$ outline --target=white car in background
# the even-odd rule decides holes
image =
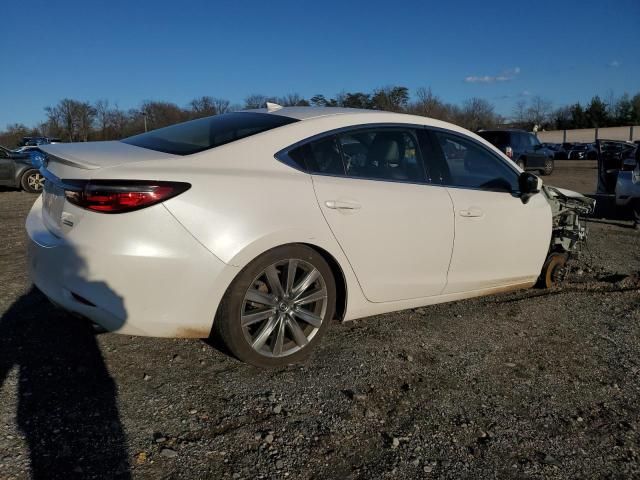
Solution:
[[[238,358],[259,366],[276,366],[301,360],[319,340],[332,319],[347,320],[393,311],[529,287],[541,277],[546,285],[556,280],[569,252],[584,232],[576,212],[589,211],[591,199],[544,187],[536,176],[523,172],[500,151],[475,134],[454,125],[422,117],[392,113],[334,108],[282,107],[271,105],[266,109],[232,113],[187,122],[118,141],[40,146],[47,155],[41,170],[46,177],[45,190],[28,215],[30,273],[34,283],[56,304],[92,320],[108,331],[137,335],[176,337],[219,337]]]

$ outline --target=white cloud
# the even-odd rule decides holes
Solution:
[[[518,93],[506,94],[495,97],[495,98],[504,100],[505,99],[524,98],[528,97],[532,95],[532,92],[531,92],[527,90],[524,90]]]
[[[488,75],[480,76],[468,76],[463,80],[467,83],[483,83],[488,84],[492,83],[509,81],[514,79],[522,70],[518,67],[513,68],[505,70],[499,74],[492,76]]]
[[[617,68],[621,66],[621,62],[618,62],[620,61],[614,59],[610,62],[609,62],[608,66],[612,68]]]

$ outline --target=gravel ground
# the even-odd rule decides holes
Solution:
[[[562,288],[549,291],[530,290],[411,310],[332,326],[319,349],[306,364],[267,372],[242,364],[199,340],[141,338],[108,334],[95,337],[85,324],[52,307],[41,294],[31,289],[25,271],[23,221],[34,197],[22,192],[0,190],[0,478],[267,478],[318,479],[361,478],[627,478],[640,475],[640,237],[625,220],[592,222],[589,247]],[[595,170],[588,163],[559,162],[555,173],[545,182],[589,192],[595,188]]]

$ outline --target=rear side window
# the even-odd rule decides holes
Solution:
[[[335,137],[332,136],[305,144],[290,151],[288,155],[297,166],[312,173],[331,175],[345,175],[344,166],[338,145]]]
[[[346,133],[338,136],[344,158],[345,167],[347,176],[374,179],[421,182],[426,181],[425,171],[416,139],[411,131],[390,129],[382,129],[378,130],[364,130]]]
[[[426,178],[424,166],[414,131],[394,128],[383,129],[360,129],[342,133],[307,143],[288,152],[289,161],[285,162],[312,173],[319,174],[344,176],[356,178],[417,182],[425,182]]]
[[[442,175],[444,184],[458,187],[502,191],[512,192],[518,190],[518,174],[503,161],[484,147],[477,143],[459,136],[438,131],[434,133],[440,147],[445,160],[445,171]]]
[[[299,120],[279,115],[249,112],[234,112],[190,121],[155,130],[150,132],[126,138],[121,142],[148,149],[178,155],[188,155],[217,147],[247,137],[298,121]]]

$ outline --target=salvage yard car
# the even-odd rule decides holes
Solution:
[[[479,136],[455,125],[422,117],[394,113],[335,108],[269,106],[265,109],[237,112],[195,120],[116,141],[43,146],[42,173],[46,178],[44,194],[36,201],[27,219],[30,275],[35,285],[57,304],[100,325],[105,330],[136,335],[176,337],[217,337],[240,359],[263,368],[301,361],[325,333],[332,319],[347,320],[409,308],[531,287],[537,282],[548,286],[560,278],[568,255],[576,249],[586,233],[579,216],[590,211],[593,201],[572,192],[545,187],[537,176],[523,171],[499,150]]]
[[[549,175],[553,172],[555,152],[545,147],[541,144],[536,136],[529,132],[517,129],[496,129],[494,130],[479,130],[478,135],[491,143],[513,160],[522,170],[532,170],[537,171],[542,175]]]
[[[13,151],[0,145],[0,186],[6,186],[14,188],[21,188],[30,193],[41,193],[44,182],[44,178],[37,168],[33,167],[29,153],[21,153]]]

